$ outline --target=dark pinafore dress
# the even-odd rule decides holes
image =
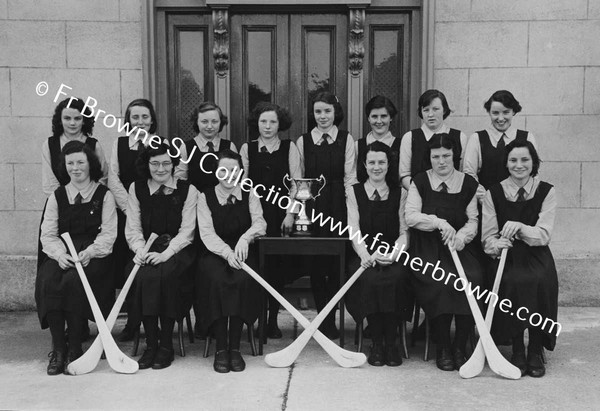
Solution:
[[[190,244],[163,263],[156,265],[146,264],[140,268],[133,285],[133,299],[132,318],[134,324],[142,320],[143,316],[164,316],[177,320],[183,317],[190,309],[193,298],[193,276],[192,271],[194,259],[196,254],[194,245]],[[155,241],[149,251],[162,252],[168,247],[170,240],[178,234],[182,221],[182,210],[189,191],[189,184],[184,181],[177,181],[177,189],[168,195],[150,195],[147,180],[137,180],[135,184],[135,192],[140,204],[141,223],[145,241],[153,233],[159,234],[159,238]],[[127,272],[131,271],[134,264],[132,260],[127,267]]]
[[[523,310],[519,316],[526,317],[538,312],[542,319],[557,320],[558,298],[558,283],[556,267],[552,254],[548,246],[529,246],[523,241],[515,239],[512,247],[508,251],[504,270],[498,294],[500,301],[505,298],[512,302],[512,316],[508,313],[503,313],[496,307],[492,330],[492,335],[497,344],[510,343],[510,339],[518,334],[526,328],[531,327],[528,321],[522,321],[517,318],[516,312],[521,306],[529,309],[528,313]],[[552,185],[541,181],[533,198],[520,202],[514,202],[507,200],[500,184],[493,185],[490,190],[497,216],[498,225],[501,229],[507,221],[518,221],[530,226],[535,226],[544,201]],[[550,330],[552,323],[548,322],[542,329],[543,321],[537,329],[543,331],[543,346],[551,351],[555,347],[557,329]]]
[[[218,182],[215,172],[218,166],[218,160],[213,154],[217,155],[220,152],[231,148],[231,141],[222,139],[220,140],[219,149],[216,153],[201,152],[195,140],[192,139],[185,142],[186,149],[188,154],[188,182],[196,187],[199,192],[204,192],[209,188],[216,186]],[[199,165],[203,159],[203,168],[210,171],[210,173],[205,173]],[[207,159],[203,157],[208,156]]]
[[[376,266],[365,270],[361,276],[348,292],[346,302],[348,310],[357,323],[361,321],[367,316],[376,313],[394,313],[401,317],[409,313],[414,303],[410,289],[411,271],[400,262],[387,266]],[[363,182],[353,185],[354,192],[357,200],[360,217],[360,230],[362,235],[369,234],[365,243],[369,248],[373,240],[378,233],[382,234],[373,249],[368,251],[372,254],[384,242],[390,245],[390,252],[399,234],[399,218],[398,211],[400,206],[401,188],[397,187],[391,189],[388,199],[383,201],[371,201],[366,194]],[[360,259],[357,254],[353,252],[348,265],[350,273],[355,272],[360,266]]]
[[[48,142],[51,164],[51,168],[56,178],[62,187],[70,182],[70,177],[65,173],[64,177],[59,171],[61,150],[60,143],[60,137],[52,136],[48,138]],[[37,264],[38,270],[47,256],[43,253],[40,240],[41,230],[41,225],[43,221],[43,216],[46,210],[47,200],[44,205],[40,222],[38,237],[38,255]],[[87,137],[84,144],[91,148],[95,153],[97,141],[94,137]]]
[[[48,327],[46,316],[49,311],[59,311],[78,312],[86,319],[94,320],[90,306],[76,268],[62,270],[57,261],[46,255],[37,272],[35,291],[35,298],[40,322],[43,329]],[[103,201],[107,190],[105,186],[99,184],[90,202],[79,204],[69,204],[69,200],[64,186],[59,187],[55,192],[58,208],[58,227],[59,235],[68,232],[72,239],[78,253],[93,243],[101,230]],[[113,268],[111,255],[106,257],[91,259],[84,271],[104,317],[110,312],[114,299],[111,273]]]
[[[436,230],[429,232],[411,228],[410,237],[411,244],[410,249],[411,258],[418,257],[422,260],[423,268],[417,271],[413,271],[412,282],[416,300],[430,319],[442,314],[472,315],[464,291],[457,291],[454,286],[454,282],[459,277],[448,247],[443,244],[440,232]],[[478,185],[475,179],[469,175],[465,175],[461,192],[452,194],[448,193],[437,192],[432,189],[426,173],[420,173],[413,180],[422,199],[422,213],[433,215],[444,219],[457,230],[461,229],[468,220],[466,213],[467,207],[476,192]],[[458,254],[468,279],[474,288],[478,286],[482,287],[484,272],[477,249],[471,241]],[[440,280],[441,274],[439,270],[433,275],[434,267],[439,260],[439,268],[444,270],[446,276]],[[432,265],[423,274],[423,270],[428,262]],[[461,290],[464,286],[458,281],[456,286]],[[454,277],[447,273],[454,273]]]
[[[431,161],[427,154],[428,150],[428,142],[422,129],[418,127],[418,129],[411,130],[412,138],[411,142],[412,146],[411,161],[411,174],[413,178],[420,173],[431,169]],[[453,142],[453,161],[455,170],[460,170],[460,164],[462,148],[460,136],[461,132],[458,130],[450,128],[448,135]]]
[[[203,330],[207,331],[213,322],[220,318],[230,316],[239,316],[246,324],[253,324],[259,316],[261,304],[261,296],[259,286],[245,271],[232,268],[224,258],[205,250],[199,258],[196,278],[197,292],[197,305],[199,309],[200,324]],[[251,227],[251,220],[248,193],[243,193],[242,200],[232,204],[220,205],[213,188],[205,192],[207,204],[210,210],[215,231],[218,236],[233,249],[242,235]],[[254,247],[250,245],[247,264],[255,270],[257,266]]]
[[[481,168],[478,174],[479,183],[487,190],[493,185],[502,181],[508,177],[509,173],[504,162],[505,150],[505,146],[495,147],[491,143],[489,133],[485,130],[477,132],[480,144],[481,154]],[[520,141],[526,141],[528,137],[528,131],[517,130],[515,140]]]
[[[368,177],[365,166],[367,151],[367,147],[366,138],[358,140],[357,167],[357,178],[359,182],[364,183]],[[399,165],[399,156],[401,139],[395,137],[391,147],[391,164],[388,165],[390,173],[397,176],[399,175],[398,167]]]

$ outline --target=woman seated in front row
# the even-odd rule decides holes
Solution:
[[[366,146],[366,159],[364,165],[367,177],[347,190],[348,225],[356,234],[360,229],[360,238],[367,238],[363,243],[357,236],[352,238],[352,244],[356,253],[349,263],[350,272],[355,271],[360,265],[366,269],[357,282],[349,291],[347,299],[347,307],[356,322],[361,322],[367,317],[372,336],[373,345],[367,362],[374,366],[398,366],[403,363],[396,344],[397,330],[403,319],[403,314],[411,309],[413,304],[410,291],[410,270],[397,259],[399,252],[408,248],[408,237],[407,228],[400,203],[402,189],[399,185],[397,168],[393,166],[396,161],[391,148],[384,143],[376,141]]]
[[[134,263],[141,265],[133,286],[132,323],[137,324],[142,320],[146,336],[146,350],[138,361],[140,369],[161,369],[170,366],[174,358],[172,337],[175,321],[182,318],[189,311],[193,298],[193,278],[191,273],[196,252],[193,242],[196,219],[197,190],[187,182],[175,179],[172,173],[180,159],[169,152],[169,145],[163,143],[156,148],[146,147],[140,153],[136,162],[139,176],[144,177],[130,185],[129,190],[125,236],[130,249],[136,254],[124,271],[129,274]],[[143,251],[147,239],[153,232],[160,236],[145,255]],[[160,317],[160,337],[158,323]]]
[[[114,198],[105,186],[97,183],[103,175],[100,162],[93,149],[79,141],[69,141],[62,148],[59,169],[68,184],[59,187],[48,199],[41,227],[41,243],[46,256],[38,271],[36,279],[35,296],[41,328],[50,328],[53,346],[47,371],[48,375],[57,375],[66,370],[67,363],[75,360],[82,355],[83,324],[93,317],[84,289],[75,267],[74,260],[60,237],[65,232],[69,233],[78,252],[77,257],[83,266],[92,290],[104,316],[108,316],[113,300],[110,272],[112,267],[110,256],[117,233],[117,218]],[[69,328],[68,343],[65,339],[65,321]]]
[[[482,238],[485,252],[493,257],[498,257],[503,249],[509,248],[498,295],[500,299],[509,299],[516,311],[509,314],[496,310],[492,330],[493,339],[500,344],[512,341],[513,347],[511,362],[521,370],[522,375],[528,374],[533,377],[545,376],[545,367],[541,356],[543,347],[553,351],[558,330],[555,326],[557,318],[558,287],[557,272],[552,254],[548,246],[553,230],[557,204],[555,191],[552,185],[541,180],[537,175],[541,162],[532,141],[516,139],[507,145],[504,158],[504,163],[509,173],[509,177],[491,187],[484,197]],[[536,327],[521,319],[536,313],[545,319],[543,324]],[[525,357],[524,329],[528,329],[529,341]]]
[[[428,144],[429,152],[432,168],[415,176],[410,186],[406,206],[406,221],[410,228],[410,253],[412,258],[419,257],[428,270],[413,271],[413,286],[416,298],[428,317],[437,343],[436,360],[437,367],[445,371],[458,370],[466,362],[465,349],[468,336],[473,327],[474,321],[464,292],[456,290],[466,285],[461,282],[449,250],[448,245],[456,250],[464,268],[471,287],[482,286],[484,272],[481,262],[481,256],[472,242],[477,232],[478,216],[476,193],[478,185],[474,178],[455,169],[453,159],[454,143],[445,132],[433,135]],[[450,331],[453,315],[456,328],[454,344],[451,343]]]
[[[256,237],[266,234],[267,225],[262,213],[260,199],[252,192],[243,192],[239,185],[235,185],[236,174],[243,169],[241,156],[230,150],[224,150],[218,153],[217,186],[209,188],[198,196],[198,224],[201,238],[207,250],[199,257],[196,279],[197,301],[199,309],[201,327],[206,331],[210,328],[216,340],[216,350],[214,364],[214,370],[219,373],[238,372],[245,370],[245,363],[240,353],[240,343],[243,324],[252,325],[258,317],[261,305],[259,285],[241,268],[244,261],[255,270],[257,266],[254,249],[251,245]],[[235,172],[234,178],[228,178]]]

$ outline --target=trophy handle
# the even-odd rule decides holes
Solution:
[[[321,187],[319,188],[317,193],[314,198],[316,198],[318,197],[325,186],[326,185],[326,181],[325,177],[321,174],[319,178],[317,180],[320,184],[321,182]]]
[[[289,173],[287,173],[283,176],[282,181],[284,185],[288,190],[289,191],[291,190],[290,186],[286,183],[286,181],[290,182],[293,180],[289,177]]]

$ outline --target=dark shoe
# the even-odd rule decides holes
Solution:
[[[545,367],[540,353],[536,353],[528,352],[527,359],[527,372],[531,377],[538,378],[545,376]]]
[[[436,354],[436,364],[439,369],[445,371],[454,371],[455,365],[453,357],[448,347],[440,347],[438,346]]]
[[[516,351],[518,352],[513,352],[511,358],[510,362],[515,366],[520,369],[521,373],[521,377],[527,374],[527,370],[528,370],[526,357],[524,351]]]
[[[229,352],[225,350],[215,352],[215,357],[213,367],[216,372],[221,373],[228,373],[230,370]]]
[[[124,342],[131,341],[134,339],[136,330],[128,324],[126,324],[122,331],[121,331],[117,337],[117,341],[120,342]],[[139,332],[139,327],[137,327],[137,328]]]
[[[456,348],[453,353],[454,364],[456,370],[460,370],[460,369],[466,362],[467,361],[465,353],[462,349]]]
[[[152,367],[155,358],[157,354],[157,349],[155,348],[147,348],[144,352],[140,359],[138,360],[139,368],[140,369],[147,369],[151,367]]]
[[[246,365],[244,360],[243,359],[239,350],[231,350],[229,354],[230,359],[229,357],[230,370],[234,372],[240,372],[245,370]]]
[[[50,358],[49,363],[47,369],[47,375],[57,375],[63,373],[65,369],[65,356],[63,352],[57,351],[51,351],[48,355]]]
[[[275,324],[268,324],[267,329],[267,338],[272,339],[278,339],[282,338],[282,333],[277,324],[278,323],[273,323]]]
[[[154,360],[152,367],[152,369],[158,370],[159,369],[163,369],[169,367],[172,363],[174,359],[174,350],[163,347],[159,347],[158,351]]]
[[[368,362],[370,365],[379,367],[384,365],[385,363],[385,357],[383,347],[383,345],[379,344],[375,344],[371,346],[371,349],[370,354],[368,358]]]
[[[386,345],[385,354],[385,365],[393,367],[402,365],[402,359],[397,346],[394,344],[392,345]]]
[[[73,362],[75,361],[83,355],[83,353],[82,349],[72,350],[70,348],[66,359],[64,365],[64,373],[65,375],[69,375],[68,370],[68,365]]]

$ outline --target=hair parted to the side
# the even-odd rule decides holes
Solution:
[[[237,161],[239,166],[239,170],[243,170],[243,166],[242,159],[241,155],[237,153],[230,149],[227,149],[217,152],[218,164],[220,164],[221,160],[226,159],[232,159]]]
[[[84,143],[76,140],[65,143],[61,151],[59,166],[59,172],[61,179],[70,180],[70,177],[66,169],[66,156],[72,154],[81,152],[86,155],[89,165],[89,175],[91,180],[97,182],[104,176],[101,168],[101,164],[95,152],[88,146]]]
[[[152,122],[152,124],[149,129],[148,133],[151,134],[155,132],[157,128],[157,118],[155,110],[152,103],[148,99],[139,98],[141,99],[136,99],[130,102],[127,107],[125,113],[124,118],[127,123],[131,123],[131,117],[130,119],[131,111],[132,107],[138,106],[147,108],[149,110]]]
[[[333,105],[334,109],[334,125],[337,126],[343,121],[344,117],[344,112],[338,98],[333,94],[326,91],[316,94],[311,103],[311,112],[315,113],[314,112],[314,105],[318,102],[322,102],[328,104]]]
[[[417,113],[420,118],[423,119],[422,110],[431,104],[435,98],[440,98],[444,112],[443,117],[444,120],[452,113],[444,93],[436,89],[431,89],[424,92],[420,97],[418,103]]]
[[[281,132],[288,130],[291,126],[293,121],[291,116],[288,110],[276,104],[268,102],[258,102],[254,108],[251,112],[249,117],[247,123],[251,131],[257,132],[259,131],[258,124],[261,114],[272,111],[276,113],[279,123],[278,131]]]
[[[167,142],[163,141],[157,146],[156,144],[154,147],[150,144],[142,149],[137,158],[136,163],[136,169],[139,176],[144,179],[150,179],[151,175],[149,167],[149,163],[153,157],[159,156],[164,154],[168,155],[173,164],[171,171],[171,174],[173,174],[177,165],[179,164],[181,158],[177,155],[174,155],[169,151],[170,147]]]
[[[431,150],[441,148],[449,149],[452,153],[454,158],[455,145],[453,141],[449,136],[449,134],[445,133],[435,133],[428,142],[426,154],[426,158],[430,158],[431,154]],[[454,163],[452,158],[452,165]]]
[[[197,122],[199,113],[203,113],[214,110],[218,112],[220,120],[219,132],[221,132],[228,123],[228,118],[223,112],[220,107],[213,102],[209,101],[200,104],[192,113],[190,117],[193,126],[193,130],[198,134],[200,131]]]
[[[368,158],[369,152],[384,152],[386,155],[388,163],[388,169],[385,178],[387,184],[389,188],[398,187],[399,185],[399,178],[397,172],[394,172],[395,168],[392,167],[394,160],[393,152],[389,146],[379,141],[375,141],[366,147],[365,167],[366,169],[366,158]],[[365,183],[362,180],[361,183]]]
[[[52,119],[52,135],[55,137],[59,137],[65,132],[62,123],[62,111],[66,108],[71,108],[77,110],[83,115],[82,134],[89,137],[92,136],[95,121],[93,117],[93,113],[89,107],[88,108],[81,99],[73,97],[69,97],[60,102],[56,107]]]
[[[485,110],[489,113],[493,102],[499,102],[507,108],[513,109],[514,115],[518,113],[523,109],[519,103],[511,92],[507,90],[499,90],[494,92],[490,98],[484,103]]]
[[[390,118],[393,119],[396,115],[398,111],[392,101],[388,98],[384,96],[380,95],[376,95],[367,102],[365,109],[365,113],[367,118],[369,117],[372,110],[382,108],[386,109]]]
[[[538,173],[542,161],[534,145],[528,140],[522,140],[522,141],[515,139],[508,144],[505,148],[504,161],[504,165],[508,168],[508,159],[510,155],[511,151],[517,148],[527,148],[531,156],[532,160],[532,164],[531,177],[535,177]]]

